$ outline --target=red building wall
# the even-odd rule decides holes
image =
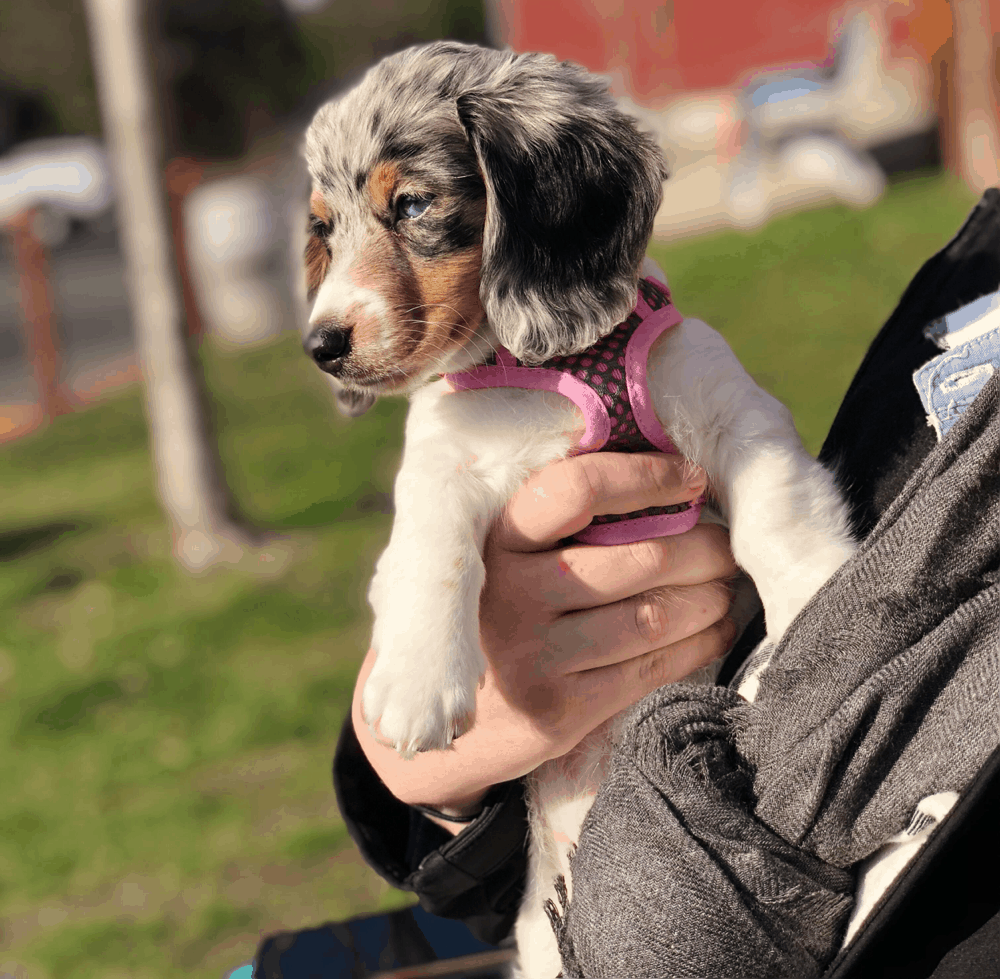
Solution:
[[[591,70],[618,75],[627,91],[649,103],[676,91],[731,87],[752,70],[824,63],[831,57],[831,30],[847,9],[844,0],[581,0],[496,0],[502,39],[516,50],[546,51],[580,63]],[[928,61],[951,34],[951,17],[947,0],[901,0],[871,5],[884,13],[891,42],[890,54],[914,55]],[[1000,32],[1000,0],[989,0],[994,31]]]
[[[828,55],[828,25],[831,13],[841,0],[781,0],[730,2],[685,0],[664,3],[660,0],[520,0],[508,6],[507,42],[516,50],[543,50],[582,64],[590,70],[618,72],[636,97],[653,100],[678,89],[706,89],[732,85],[744,68],[770,65],[822,62]]]

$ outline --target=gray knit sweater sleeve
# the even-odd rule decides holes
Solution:
[[[752,705],[727,688],[665,687],[633,708],[629,726],[586,822],[573,864],[573,896],[568,908],[553,915],[567,976],[709,979],[819,976],[837,951],[852,907],[853,867],[905,826],[920,798],[950,789],[961,793],[1000,744],[1000,373],[905,484],[851,561],[845,564],[795,620],[775,652]]]

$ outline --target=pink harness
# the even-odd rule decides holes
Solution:
[[[497,349],[493,362],[466,372],[445,375],[455,391],[508,387],[553,391],[571,399],[582,411],[587,429],[572,454],[602,451],[624,452],[659,451],[674,454],[677,450],[663,430],[653,408],[646,381],[646,365],[650,349],[659,335],[681,322],[683,318],[671,302],[669,289],[652,279],[640,279],[636,308],[623,323],[583,353],[553,358],[537,366],[523,366],[504,348]],[[681,505],[655,507],[623,514],[600,515],[574,537],[581,543],[611,545],[682,533],[696,525],[705,496]]]

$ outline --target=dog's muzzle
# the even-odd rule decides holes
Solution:
[[[328,326],[319,326],[307,338],[303,344],[306,351],[322,370],[332,375],[340,374],[344,359],[350,351],[350,330],[336,328]]]

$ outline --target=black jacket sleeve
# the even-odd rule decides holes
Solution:
[[[522,781],[504,783],[489,791],[482,814],[455,837],[393,796],[363,754],[349,714],[343,727],[333,763],[333,780],[339,806],[351,835],[368,864],[390,884],[418,895],[422,908],[441,917],[462,919],[479,939],[497,945],[511,931],[522,896],[527,864],[527,818]]]

